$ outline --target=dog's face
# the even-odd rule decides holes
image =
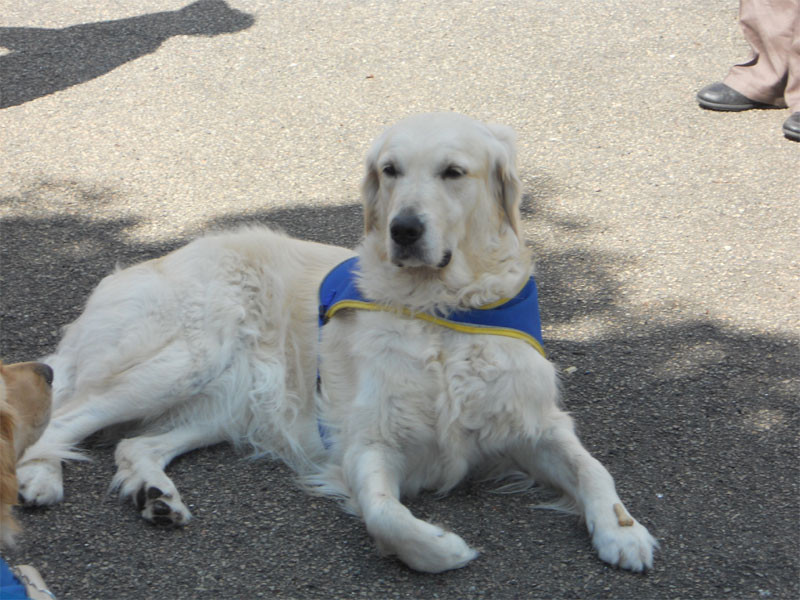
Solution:
[[[13,444],[15,456],[19,457],[24,449],[38,439],[49,421],[50,416],[53,372],[49,366],[42,363],[30,362],[6,365],[0,362],[0,434],[5,442]]]
[[[387,260],[400,267],[445,268],[462,248],[477,246],[468,237],[485,230],[495,236],[508,232],[518,237],[520,184],[516,174],[513,132],[503,126],[486,125],[455,113],[438,113],[411,117],[388,129],[374,144],[367,158],[367,171],[362,186],[366,235],[380,235]]]

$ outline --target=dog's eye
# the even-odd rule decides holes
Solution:
[[[441,174],[442,178],[447,179],[456,179],[461,177],[466,174],[463,168],[453,165],[449,165]]]
[[[396,167],[393,163],[388,163],[382,167],[382,173],[388,177],[396,177],[398,174]]]

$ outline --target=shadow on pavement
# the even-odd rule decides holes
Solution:
[[[129,231],[141,224],[137,217],[103,218],[92,216],[93,211],[115,202],[115,191],[81,185],[71,181],[41,181],[12,197],[0,197],[0,208],[18,216],[5,216],[0,223],[0,287],[2,291],[0,318],[0,346],[5,361],[23,360],[22,356],[42,356],[53,350],[61,328],[79,316],[90,291],[118,265],[122,267],[163,255],[190,241],[190,237],[155,243],[131,243]],[[260,212],[255,214],[226,216],[210,221],[204,230],[213,231],[257,224],[278,228],[289,234],[322,243],[356,246],[362,233],[360,204],[340,206],[304,206]]]
[[[0,27],[0,46],[9,49],[11,53],[0,57],[0,109],[18,105],[101,76],[126,63],[156,51],[164,41],[174,36],[185,35],[213,36],[241,31],[250,27],[255,21],[252,16],[231,8],[224,0],[199,0],[177,11],[169,11],[112,21],[76,25],[60,29],[17,27]]]
[[[176,477],[197,502],[196,520],[180,532],[156,531],[139,520],[127,505],[100,507],[130,535],[144,536],[151,542],[125,546],[125,563],[150,564],[149,545],[162,538],[171,559],[187,573],[212,569],[206,557],[222,552],[238,569],[216,571],[204,594],[244,597],[267,585],[304,595],[293,569],[279,567],[301,559],[308,571],[301,584],[321,586],[331,597],[355,592],[372,580],[389,577],[398,597],[420,593],[420,587],[434,581],[439,595],[457,594],[472,578],[490,596],[533,589],[539,598],[568,592],[576,597],[659,598],[680,596],[680,589],[704,590],[704,597],[788,597],[795,588],[798,563],[796,548],[798,501],[798,342],[788,337],[747,333],[702,318],[670,325],[621,319],[615,333],[588,342],[544,337],[550,355],[562,367],[577,367],[564,377],[565,401],[589,450],[611,470],[630,509],[663,543],[654,572],[643,578],[609,569],[595,559],[582,524],[531,509],[531,496],[500,497],[470,483],[442,501],[424,495],[410,504],[421,517],[431,516],[483,548],[483,557],[465,570],[431,577],[411,576],[394,562],[378,559],[360,523],[333,510],[330,505],[278,486],[265,490],[259,474],[271,472],[270,462],[231,464],[222,459],[230,453],[216,448],[187,456],[176,465]],[[186,240],[155,244],[136,243],[125,233],[137,220],[78,217],[72,214],[40,214],[7,218],[2,225],[2,350],[8,360],[31,359],[54,348],[59,328],[77,315],[88,293],[116,262],[130,263],[160,255]],[[70,562],[55,561],[46,548],[71,544],[71,517],[94,514],[96,496],[104,491],[97,477],[73,478],[68,472],[65,485],[70,507],[23,513],[27,539],[49,539],[48,545],[23,542],[13,560],[48,565],[47,576],[55,592],[68,590],[71,597],[94,597],[109,582],[100,575],[72,578],[71,565],[92,563],[110,525],[81,529],[81,544],[72,544]],[[614,312],[621,303],[615,277],[621,258],[596,252],[538,248],[541,258],[540,285],[544,310],[561,322]],[[274,224],[299,237],[354,246],[361,234],[360,207],[349,205],[330,207],[303,206],[262,212],[254,217],[226,216],[208,224],[214,229],[256,222]],[[267,525],[281,507],[280,494],[291,496],[293,517],[280,522],[291,544],[279,543]],[[114,590],[133,598],[141,582],[137,570],[114,577]],[[221,547],[220,541],[241,534],[237,518],[257,521],[241,546]],[[339,555],[314,551],[325,537],[351,542]],[[517,573],[514,582],[492,583],[494,564]],[[148,570],[148,585],[166,584],[159,569]],[[309,538],[306,519],[319,519],[316,539]],[[237,517],[234,500],[247,497],[245,514]],[[555,578],[550,568],[563,562],[570,570]],[[333,567],[338,574],[334,582],[324,575]],[[91,472],[91,466],[74,466],[78,472]],[[112,469],[109,456],[102,459],[106,470]],[[20,200],[4,198],[1,207]]]
[[[264,211],[251,215],[234,215],[221,217],[208,223],[207,230],[228,229],[255,223],[265,224],[283,231],[290,235],[315,242],[351,247],[355,247],[359,242],[363,232],[361,204],[348,204],[332,206],[314,206],[310,205]]]

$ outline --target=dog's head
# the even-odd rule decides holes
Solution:
[[[38,439],[49,421],[51,405],[53,371],[48,365],[36,362],[29,362],[6,365],[0,361],[0,434],[3,440],[13,440],[14,456],[19,457],[22,451]]]
[[[483,124],[456,113],[434,113],[407,118],[384,132],[374,143],[367,157],[366,173],[362,186],[366,236],[380,236],[386,258],[397,266],[445,269],[459,252],[474,252],[476,248],[486,248],[502,236],[511,236],[519,243],[520,204],[521,186],[516,171],[516,157],[513,131],[505,126]]]
[[[26,447],[38,439],[49,421],[51,405],[53,371],[49,366],[42,363],[30,362],[5,365],[0,360],[0,530],[0,545],[11,546],[14,541],[14,534],[20,529],[10,511],[17,500],[16,462]]]

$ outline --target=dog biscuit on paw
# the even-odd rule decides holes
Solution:
[[[633,526],[634,522],[633,518],[629,515],[627,513],[623,506],[619,503],[617,503],[612,506],[617,517],[619,526],[624,527],[628,527]]]

